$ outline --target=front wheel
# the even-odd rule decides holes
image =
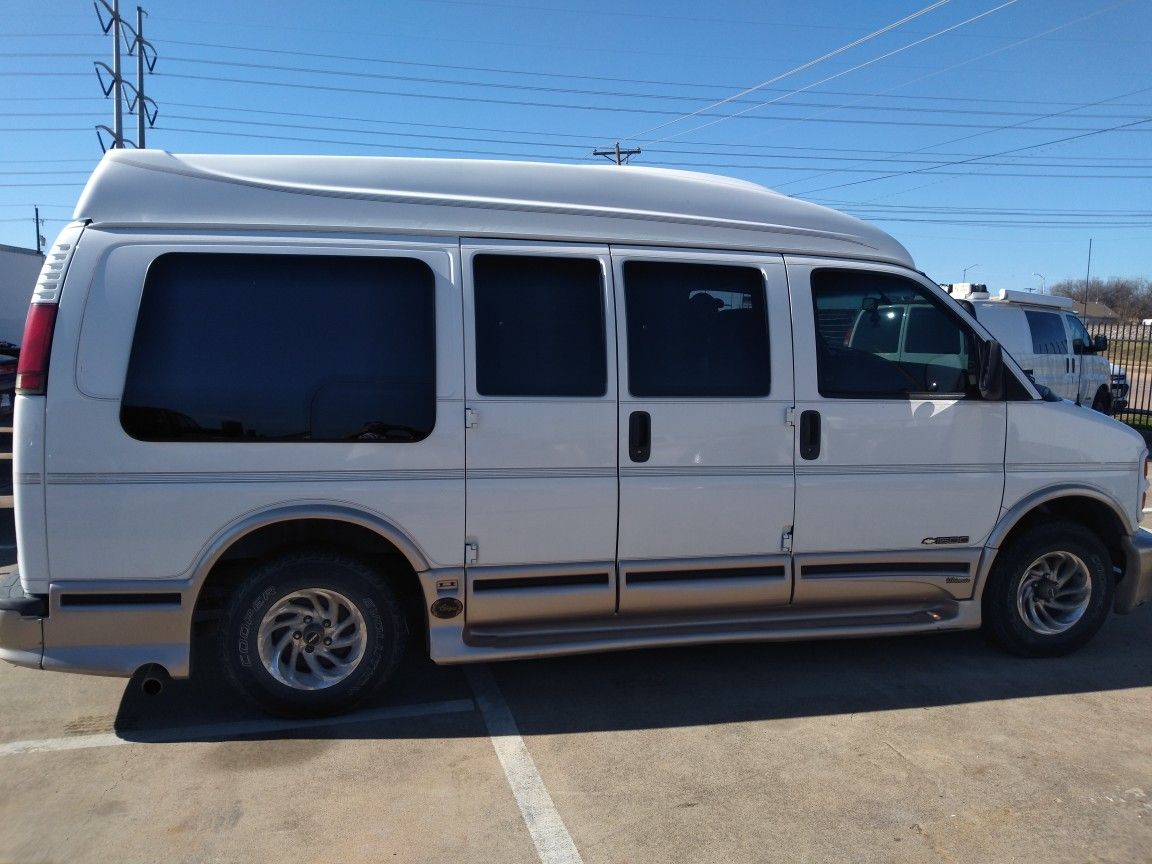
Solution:
[[[1088,641],[1102,625],[1112,604],[1114,582],[1110,557],[1102,542],[1091,532],[1078,523],[1057,522],[1037,526],[1027,531],[1001,552],[993,566],[983,597],[984,629],[995,641],[1011,652],[1025,656],[1058,656],[1075,650]]]
[[[390,678],[400,660],[404,644],[401,608],[393,590],[375,569],[356,558],[322,551],[285,554],[257,566],[237,589],[228,606],[221,629],[218,646],[223,667],[236,690],[265,710],[285,716],[314,716],[344,712],[376,691]]]

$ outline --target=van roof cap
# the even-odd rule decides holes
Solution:
[[[994,293],[988,291],[987,285],[980,283],[952,283],[944,286],[954,298],[997,303],[1006,303],[1026,305],[1064,310],[1072,310],[1076,304],[1072,299],[1063,296],[1002,289]]]
[[[580,165],[502,161],[344,156],[176,155],[157,150],[113,149],[104,156],[81,194],[74,216],[99,226],[200,227],[352,231],[541,239],[576,242],[654,244],[862,258],[914,267],[908,251],[884,231],[846,214],[776,193],[754,183],[716,175],[640,166]]]

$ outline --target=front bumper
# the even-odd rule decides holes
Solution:
[[[1126,566],[1124,576],[1117,587],[1114,604],[1115,611],[1120,614],[1128,613],[1152,598],[1152,532],[1142,528],[1138,528],[1133,534],[1122,540],[1126,557]]]

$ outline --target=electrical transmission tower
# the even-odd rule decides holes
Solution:
[[[145,136],[146,126],[154,126],[158,112],[156,102],[145,95],[145,74],[154,70],[158,57],[155,48],[143,35],[143,19],[148,15],[141,7],[137,7],[137,25],[135,29],[125,24],[134,36],[127,53],[136,57],[136,66],[137,78],[135,86],[125,83],[132,91],[132,97],[128,103],[129,111],[137,115],[137,147],[145,148]]]
[[[616,142],[614,148],[605,150],[594,150],[593,155],[607,158],[619,165],[627,164],[631,156],[638,155],[642,152],[640,148],[626,149],[622,149],[619,142]]]
[[[97,0],[94,4],[103,33],[111,33],[113,38],[113,61],[111,66],[101,61],[95,61],[96,73],[105,96],[111,96],[113,100],[113,126],[96,125],[97,136],[102,150],[123,148],[127,145],[145,147],[145,127],[154,125],[157,113],[156,103],[144,94],[146,71],[151,72],[155,67],[157,56],[154,46],[143,37],[143,19],[147,13],[137,6],[137,25],[134,29],[121,17],[119,9],[120,0]],[[122,44],[130,56],[134,55],[137,60],[137,80],[135,86],[124,80],[122,73]],[[124,138],[123,111],[126,100],[129,112],[137,114],[137,141]],[[125,100],[124,87],[132,91],[131,99]],[[105,145],[104,132],[110,137],[110,143]],[[106,21],[101,5],[108,14]],[[130,42],[125,31],[132,33]],[[105,84],[105,72],[109,80]]]

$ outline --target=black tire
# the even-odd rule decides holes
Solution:
[[[236,589],[229,602],[219,631],[218,652],[229,681],[242,695],[267,712],[288,717],[320,716],[345,712],[380,689],[390,679],[400,661],[407,638],[400,604],[393,589],[379,571],[358,558],[321,550],[288,553],[257,565]],[[323,606],[298,605],[304,597],[330,598],[338,594],[348,605],[335,604],[335,629],[323,627]],[[279,604],[286,612],[269,618],[265,654],[278,660],[262,660],[261,625],[269,611]],[[320,647],[335,641],[354,641],[352,649]],[[273,674],[270,665],[286,678],[300,678],[295,687]],[[321,674],[312,673],[313,664],[337,682],[329,684]],[[278,653],[272,643],[291,638]],[[308,678],[320,689],[300,689]],[[317,608],[321,614],[303,618]],[[308,659],[299,652],[308,650]]]
[[[1096,535],[1078,523],[1056,522],[1033,527],[1014,540],[996,557],[982,601],[984,631],[1001,647],[1018,655],[1032,657],[1059,656],[1074,651],[1090,640],[1104,622],[1112,606],[1114,590],[1112,563],[1106,548]],[[1031,592],[1022,586],[1034,564],[1046,556],[1065,557],[1071,567],[1077,567],[1071,556],[1083,563],[1091,585],[1086,587],[1088,603],[1076,620],[1071,619],[1074,612],[1057,612],[1070,620],[1056,622],[1056,627],[1067,627],[1060,632],[1038,632],[1036,623],[1028,623]],[[1054,600],[1037,599],[1047,616],[1053,609],[1048,604],[1062,601],[1059,597]],[[1063,601],[1067,605],[1075,605],[1076,594]],[[1041,580],[1040,585],[1047,587],[1049,583]]]
[[[1104,388],[1100,388],[1093,400],[1092,409],[1101,413],[1106,414],[1110,414],[1111,405],[1112,401],[1109,392]]]

